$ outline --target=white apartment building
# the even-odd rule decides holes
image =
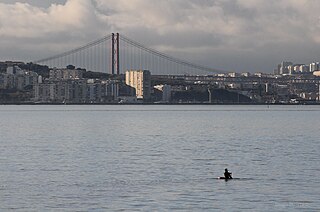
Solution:
[[[126,70],[126,75],[125,79],[126,81],[126,85],[133,87],[136,91],[136,96],[138,99],[149,100],[151,96],[151,76],[150,71],[146,70],[128,70],[127,72]]]

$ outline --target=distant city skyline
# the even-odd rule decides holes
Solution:
[[[308,64],[319,60],[320,50],[319,46],[320,40],[320,2],[313,0],[273,0],[269,1],[259,0],[178,0],[160,1],[140,0],[43,0],[2,0],[0,4],[0,61],[9,60],[18,60],[27,62],[74,48],[113,32],[119,32],[132,38],[150,47],[176,57],[221,70],[241,72],[272,72],[281,61],[294,61],[294,63]]]

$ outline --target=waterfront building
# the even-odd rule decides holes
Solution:
[[[24,75],[17,75],[15,78],[15,86],[17,89],[18,90],[23,90],[25,86],[25,79]]]
[[[150,71],[146,70],[128,70],[127,72],[126,70],[126,75],[125,79],[126,81],[126,85],[130,86],[134,88],[135,88],[136,94],[136,96],[138,99],[149,100],[151,96],[151,76]]]
[[[154,86],[154,88],[162,92],[162,101],[165,102],[170,102],[171,100],[171,85],[164,84],[166,85],[160,85]]]
[[[87,96],[85,91],[84,93],[83,86],[85,83],[82,79],[82,81],[67,80],[63,81],[51,81],[47,80],[43,82],[35,84],[34,87],[34,101],[55,103],[82,103],[83,101],[83,95]]]
[[[5,74],[1,75],[3,76],[3,85],[1,86],[3,90],[4,89],[10,89],[14,88],[15,81],[14,79],[14,75],[10,74]]]
[[[87,84],[88,88],[88,98],[90,103],[96,103],[101,101],[102,93],[102,87],[100,82],[95,82],[93,83],[89,83]]]
[[[119,83],[117,81],[113,80],[107,80],[102,82],[105,95],[105,97],[107,101],[111,101],[116,100],[119,95]]]
[[[40,101],[41,102],[50,102],[52,95],[50,95],[50,91],[52,91],[52,89],[50,89],[51,85],[51,84],[46,83],[42,83],[40,84],[36,84],[34,87],[34,101],[36,102]]]
[[[112,102],[116,101],[117,89],[117,81],[104,81],[91,79],[87,80],[50,80],[46,80],[35,84],[34,87],[34,101],[38,102],[53,103],[99,103]]]

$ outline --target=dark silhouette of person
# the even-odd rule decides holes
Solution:
[[[225,169],[224,176],[226,180],[228,179],[232,179],[232,175],[231,177],[232,173],[227,170],[229,169]]]

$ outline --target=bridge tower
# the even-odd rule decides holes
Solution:
[[[116,74],[119,75],[120,73],[120,37],[119,33],[112,33],[111,42],[111,69],[112,73],[110,74],[114,75]]]

